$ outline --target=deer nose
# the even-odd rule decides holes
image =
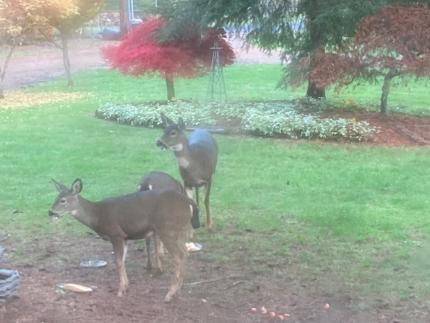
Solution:
[[[49,210],[48,213],[49,216],[53,216],[56,214],[51,210]]]
[[[167,147],[161,140],[157,140],[156,142],[156,146],[159,147],[166,149],[167,149]]]

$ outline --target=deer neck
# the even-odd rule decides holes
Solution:
[[[83,224],[93,229],[98,220],[97,211],[97,204],[86,199],[78,195],[79,203],[78,209],[71,212],[72,216],[73,216],[79,221]]]
[[[184,142],[176,146],[177,148],[174,152],[176,158],[179,166],[181,168],[188,168],[191,164],[191,160],[190,149],[187,141]]]

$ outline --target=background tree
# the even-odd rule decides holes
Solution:
[[[194,22],[203,28],[209,26],[224,27],[228,26],[237,30],[251,42],[266,50],[282,48],[285,67],[282,85],[286,85],[297,76],[292,68],[299,61],[306,57],[309,63],[307,72],[302,76],[308,81],[307,96],[317,98],[325,96],[324,88],[317,87],[309,77],[309,73],[313,68],[317,54],[326,50],[343,48],[354,34],[356,25],[361,18],[376,11],[386,0],[365,0],[361,1],[351,0],[240,0],[233,1],[225,0],[214,1],[209,0],[190,0],[186,1],[172,1],[173,10],[163,15],[169,17],[170,27],[170,37],[174,38],[182,34],[189,23]]]
[[[1,53],[4,58],[0,65],[0,99],[4,97],[4,92],[3,85],[7,69],[15,48],[19,42],[21,37],[28,33],[33,31],[32,24],[27,25],[26,14],[25,10],[22,10],[18,2],[3,0],[0,3],[0,49],[2,49]]]
[[[5,50],[4,59],[0,67],[0,98],[4,97],[3,83],[5,78],[7,69],[11,58],[16,47],[24,42],[34,38],[39,30],[49,34],[49,27],[45,9],[48,4],[54,9],[55,8],[59,17],[66,17],[75,13],[76,8],[69,3],[65,4],[57,3],[47,0],[0,0],[0,49]]]
[[[194,77],[206,73],[211,63],[211,48],[216,40],[221,47],[220,56],[221,65],[232,64],[234,60],[234,53],[231,47],[222,36],[222,31],[213,29],[207,31],[203,36],[195,29],[189,29],[186,38],[181,38],[163,42],[157,41],[157,34],[165,25],[163,18],[153,18],[147,20],[130,32],[121,42],[118,46],[110,46],[103,49],[104,57],[109,60],[112,67],[118,69],[123,73],[135,76],[158,73],[166,81],[167,95],[168,100],[172,100],[175,96],[174,87],[174,78],[179,77]]]
[[[83,0],[52,0],[46,2],[44,10],[49,25],[56,29],[59,33],[61,43],[59,44],[51,37],[45,34],[46,38],[55,44],[55,46],[62,50],[63,60],[69,87],[73,85],[68,47],[68,40],[77,29],[83,26],[83,24],[95,17],[103,6],[103,0],[95,0],[91,1]],[[73,14],[65,15],[61,12],[67,8],[74,8]]]
[[[175,38],[183,33],[187,25],[192,22],[204,28],[208,26],[227,27],[236,29],[251,42],[266,50],[279,49],[283,50],[284,75],[280,83],[281,86],[287,86],[292,83],[298,78],[307,82],[306,96],[317,98],[325,96],[324,88],[317,87],[310,78],[310,73],[314,68],[316,54],[327,51],[331,52],[341,50],[349,45],[354,35],[358,23],[363,17],[373,14],[383,6],[397,4],[430,3],[430,0],[364,0],[360,1],[354,0],[220,0],[197,0],[177,1],[171,0],[170,4],[173,10],[163,12],[163,16],[168,17],[169,25],[167,36]],[[302,61],[307,61],[307,68],[303,69]]]
[[[319,86],[323,87],[335,84],[341,87],[349,84],[357,79],[365,79],[369,81],[375,81],[383,77],[382,93],[380,104],[380,113],[386,113],[387,103],[391,82],[394,77],[406,75],[413,75],[417,77],[430,77],[430,9],[426,7],[410,7],[398,6],[382,8],[377,14],[363,18],[359,25],[353,46],[347,51],[338,54],[334,53],[320,54],[317,58],[317,63],[311,74],[311,79]]]

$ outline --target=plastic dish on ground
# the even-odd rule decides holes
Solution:
[[[87,268],[101,268],[106,266],[107,264],[107,262],[103,260],[95,259],[90,259],[88,260],[82,260],[80,263],[80,267]]]

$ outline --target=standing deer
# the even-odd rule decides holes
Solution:
[[[197,205],[199,205],[199,199],[198,188],[202,186],[206,188],[205,200],[204,200],[206,212],[206,225],[209,230],[212,228],[212,222],[210,216],[210,193],[212,181],[212,177],[216,169],[218,153],[218,147],[216,142],[210,132],[204,129],[196,129],[187,138],[185,134],[185,125],[182,118],[179,119],[177,124],[163,114],[160,115],[165,129],[163,135],[156,143],[159,147],[171,149],[174,153],[178,163],[181,176],[184,182],[184,186],[187,194],[192,199],[192,188],[195,188]]]
[[[184,186],[171,176],[165,173],[156,171],[152,171],[144,175],[139,183],[138,188],[139,191],[144,191],[153,190],[157,191],[168,190],[172,190],[177,192],[181,194],[185,194]],[[162,271],[162,267],[159,255],[162,249],[162,245],[158,238],[156,234],[153,234],[153,238],[155,247],[155,255],[157,267],[159,271]],[[146,237],[145,239],[147,255],[147,268],[152,269],[151,257],[150,252],[151,237]],[[193,216],[191,220],[193,228],[198,228],[200,225],[198,216]]]
[[[92,202],[80,196],[82,189],[82,183],[80,179],[76,179],[69,190],[65,185],[53,181],[59,193],[49,212],[49,216],[60,217],[68,213],[100,235],[103,239],[108,240],[112,243],[115,256],[116,265],[119,277],[118,292],[119,297],[123,296],[128,286],[128,280],[125,265],[127,250],[127,241],[146,238],[151,232],[155,232],[160,238],[170,255],[174,258],[175,273],[169,290],[164,300],[168,303],[181,287],[183,281],[184,265],[186,258],[185,242],[190,221],[190,204],[195,214],[198,209],[195,203],[184,195],[170,190],[160,192],[152,191],[137,192],[118,197],[106,199],[96,202]]]

